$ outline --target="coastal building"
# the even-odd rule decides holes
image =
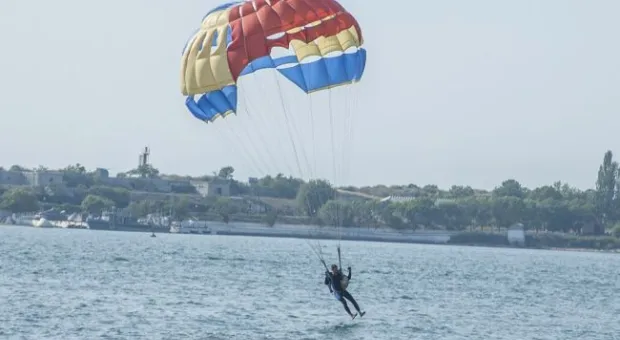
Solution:
[[[29,186],[63,185],[64,183],[64,176],[63,172],[57,171],[44,170],[18,171],[4,170],[0,169],[0,185]]]
[[[13,171],[0,169],[0,185],[27,185],[27,181],[26,178],[21,171]]]
[[[508,243],[513,246],[518,246],[522,247],[525,246],[526,240],[525,228],[524,228],[523,224],[519,223],[517,223],[509,227],[507,234]]]
[[[196,191],[189,180],[174,180],[163,178],[151,178],[129,177],[111,177],[99,176],[99,180],[104,184],[110,186],[121,187],[130,190],[165,193],[195,193]]]
[[[380,202],[402,203],[416,200],[418,198],[414,196],[388,196],[380,200]],[[434,200],[434,202],[436,206],[440,206],[443,204],[455,203],[456,201],[454,199],[446,198],[438,198]]]
[[[40,170],[42,171],[36,170],[35,171],[23,172],[25,178],[28,185],[38,187],[38,186],[57,185],[64,185],[64,176],[63,172],[58,171]]]
[[[94,171],[94,175],[98,178],[109,178],[109,171],[106,169],[102,168],[98,168]]]
[[[230,181],[223,178],[214,178],[207,181],[194,181],[180,177],[170,177],[153,175],[149,177],[143,173],[131,174],[123,174],[116,177],[111,177],[109,171],[103,168],[98,168],[92,173],[97,180],[97,184],[114,187],[124,188],[131,191],[165,194],[189,194],[194,195],[198,193],[202,196],[217,196],[230,197]],[[47,170],[5,170],[0,168],[0,185],[44,187],[49,186],[61,187],[65,186],[64,172]],[[147,146],[139,156],[138,169],[153,168],[148,162],[150,151]]]
[[[191,183],[196,189],[196,190],[201,196],[206,197],[218,196],[229,197],[230,195],[230,183],[228,180],[216,177],[208,181],[191,181]]]
[[[416,199],[416,197],[412,196],[388,196],[380,200],[380,202],[396,202],[400,203],[401,202],[405,202],[412,201]]]
[[[341,189],[336,189],[337,194],[337,198],[338,200],[349,201],[361,201],[378,200],[381,198],[379,197],[367,194],[360,192],[352,191]]]

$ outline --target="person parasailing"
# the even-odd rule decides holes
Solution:
[[[317,147],[314,132],[314,121],[322,121],[320,114],[324,113],[329,121],[331,152],[334,172],[334,183],[339,178],[346,178],[347,174],[336,174],[338,169],[348,169],[347,164],[337,165],[336,159],[347,160],[348,149],[345,145],[353,131],[352,122],[355,110],[349,106],[358,104],[357,97],[350,98],[337,93],[348,92],[361,80],[366,68],[367,54],[361,27],[356,18],[335,0],[307,1],[296,0],[260,1],[239,0],[221,4],[206,13],[183,47],[180,63],[180,92],[185,98],[185,105],[192,116],[208,125],[209,131],[219,132],[223,126],[232,134],[225,142],[247,157],[257,172],[267,173],[275,165],[265,159],[278,160],[287,156],[287,152],[283,150],[282,155],[269,153],[273,147],[266,144],[262,138],[280,130],[273,124],[281,124],[300,177],[314,177],[318,169],[310,163],[306,148],[311,149],[316,156]],[[242,79],[258,77],[258,73],[271,73],[277,86],[251,90],[251,86],[243,85]],[[246,97],[252,93],[261,96],[278,95],[282,106],[279,110],[269,106],[255,105]],[[297,87],[299,95],[305,94],[307,101],[294,100],[295,92],[285,93],[279,79],[289,80],[290,85]],[[326,109],[316,109],[314,97],[326,95]],[[343,142],[337,142],[334,129],[342,118]],[[319,246],[314,249],[329,275],[328,266],[322,258]],[[346,285],[340,284],[336,293],[346,297]],[[293,104],[305,106],[308,110],[290,110]],[[305,131],[311,132],[312,143],[308,143],[303,135]],[[337,105],[339,99],[343,100],[343,115]],[[252,139],[255,130],[260,140]],[[262,87],[264,80],[255,79]]]
[[[325,273],[325,277],[324,284],[328,286],[330,291],[338,301],[342,303],[346,312],[354,319],[357,315],[364,316],[365,312],[361,311],[359,305],[353,297],[347,290],[348,283],[351,278],[351,267],[348,267],[348,274],[346,278],[336,264],[331,265],[331,272],[327,271]],[[345,299],[345,298],[351,302],[357,311],[358,313],[353,314],[350,310]]]

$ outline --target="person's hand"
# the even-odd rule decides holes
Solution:
[[[351,272],[351,267],[350,266],[347,268],[349,272],[350,270]]]

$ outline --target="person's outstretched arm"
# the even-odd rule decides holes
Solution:
[[[351,267],[348,267],[348,277],[347,275],[349,281],[351,278]]]

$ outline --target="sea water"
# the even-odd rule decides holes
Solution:
[[[146,233],[51,229],[2,226],[0,230],[0,339],[249,339],[295,339],[367,339],[572,340],[613,340],[620,336],[620,256],[611,254],[360,242],[342,242],[343,267],[352,266],[352,278],[348,289],[367,313],[365,317],[351,320],[323,283],[324,269],[308,244],[317,245],[317,241],[290,239],[161,234],[154,238]],[[327,262],[337,262],[336,241],[320,241]]]

